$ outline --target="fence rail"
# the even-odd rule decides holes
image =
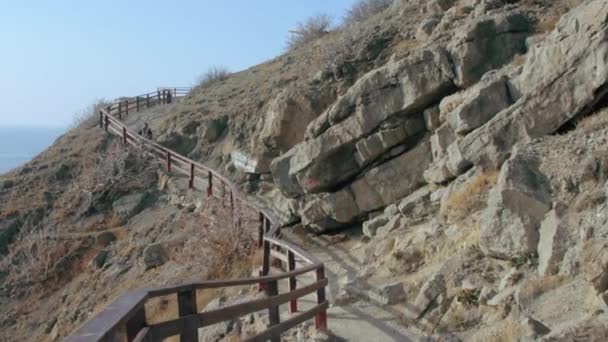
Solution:
[[[122,117],[150,107],[169,103],[188,94],[191,89],[182,87],[163,87],[154,92],[116,101],[99,112],[99,125],[108,132],[119,136],[125,145],[129,144],[147,151],[163,161],[168,172],[178,172],[187,176],[189,188],[194,188],[197,184],[205,184],[206,196],[218,198],[224,203],[229,201],[234,224],[241,225],[241,219],[238,214],[245,210],[258,212],[258,247],[263,250],[263,262],[259,277],[230,280],[216,280],[157,288],[146,288],[127,293],[115,300],[102,311],[84,324],[64,340],[69,342],[92,341],[160,341],[171,336],[180,335],[180,341],[198,341],[198,329],[224,321],[231,320],[257,311],[268,310],[269,322],[267,329],[254,336],[248,337],[245,341],[280,341],[280,334],[314,317],[316,329],[327,329],[327,318],[326,311],[329,305],[325,291],[328,281],[325,275],[323,263],[303,249],[281,237],[281,228],[277,219],[272,213],[257,205],[245,195],[239,192],[235,184],[214,169],[192,160],[143,137],[130,129],[120,121]],[[257,285],[266,292],[266,297],[231,305],[204,313],[197,307],[196,290],[224,288],[244,285]],[[173,320],[152,324],[146,321],[146,304],[150,299],[167,295],[177,295],[179,317]],[[303,312],[298,312],[298,299],[311,294],[316,294],[316,305]],[[270,275],[271,257],[280,260],[285,271],[276,275]],[[308,273],[315,273],[315,282],[298,288],[298,277]],[[288,304],[292,317],[280,322],[279,305]],[[280,293],[278,283],[282,280],[288,280],[290,292]]]

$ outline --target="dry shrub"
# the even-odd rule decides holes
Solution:
[[[228,79],[231,74],[230,70],[228,68],[221,66],[215,66],[208,69],[204,74],[199,77],[198,82],[198,87],[205,88],[210,86],[214,84]]]
[[[235,277],[246,276],[251,272],[253,259],[256,248],[254,237],[257,230],[254,226],[247,224],[247,220],[242,220],[242,215],[236,211],[234,221],[230,205],[223,206],[221,202],[212,199],[207,202],[207,208],[185,224],[191,226],[185,229],[189,231],[201,230],[199,234],[194,234],[185,242],[182,250],[176,258],[180,260],[191,260],[191,262],[200,263],[208,266],[208,279],[223,279]],[[208,222],[204,227],[200,228],[200,222]],[[237,217],[241,217],[241,225],[237,224]]]
[[[66,271],[71,261],[77,256],[78,252],[83,245],[83,240],[77,240],[62,239],[59,232],[59,227],[54,225],[43,223],[41,228],[34,228],[20,232],[15,242],[10,245],[8,249],[8,254],[0,260],[0,273],[5,273],[9,275],[8,280],[15,283],[33,283],[45,281]]]
[[[330,65],[338,66],[349,60],[354,58],[356,53],[357,47],[369,40],[373,36],[373,31],[367,26],[355,23],[350,25],[346,26],[335,32],[332,36],[327,38],[320,47],[319,52],[322,63],[327,66]]]
[[[290,34],[287,41],[288,49],[294,49],[316,40],[326,35],[329,31],[331,26],[332,20],[330,16],[325,14],[318,14],[302,22],[298,23],[296,29],[289,32]]]
[[[479,211],[485,207],[488,191],[496,183],[498,175],[498,171],[494,171],[490,172],[483,172],[478,174],[468,181],[460,188],[450,194],[447,200],[448,215],[452,220],[460,221],[466,218],[472,213]]]
[[[527,280],[521,285],[519,297],[521,302],[525,303],[526,301],[531,300],[546,292],[550,291],[559,287],[565,283],[566,277],[562,275],[557,275],[553,276],[541,277],[538,278]]]
[[[75,114],[71,126],[72,129],[81,128],[92,128],[98,124],[98,117],[100,109],[104,108],[111,104],[111,102],[105,99],[96,99],[93,103],[83,110]]]
[[[346,25],[367,20],[369,18],[383,11],[389,7],[395,0],[359,0],[354,3],[348,11],[343,20]]]

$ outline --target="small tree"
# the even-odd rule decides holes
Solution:
[[[287,43],[289,49],[293,49],[303,45],[320,38],[328,33],[331,27],[332,20],[330,16],[325,14],[319,14],[309,18],[303,22],[298,23],[296,29],[291,31]]]
[[[228,79],[231,73],[228,68],[221,66],[215,66],[208,69],[204,74],[199,77],[198,82],[198,87],[207,87],[212,85],[218,82]]]
[[[346,15],[344,18],[344,22],[346,25],[351,24],[357,22],[361,22],[369,18],[374,15],[383,11],[389,7],[393,2],[395,0],[359,0],[348,10]]]

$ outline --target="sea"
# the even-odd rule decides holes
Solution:
[[[5,173],[28,162],[41,152],[51,145],[57,138],[67,130],[67,128],[49,127],[32,127],[22,126],[16,127],[0,126],[0,174]]]

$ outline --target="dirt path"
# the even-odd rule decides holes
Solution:
[[[418,340],[417,336],[405,329],[398,321],[399,313],[386,306],[360,297],[356,302],[338,306],[333,304],[328,311],[328,327],[335,336],[346,341],[398,341],[405,342]],[[326,275],[329,279],[328,296],[330,303],[335,303],[335,300],[341,289],[340,281],[344,279],[354,279],[361,265],[357,259],[349,253],[347,249],[340,246],[328,244],[328,237],[316,237],[302,236],[288,232],[284,233],[286,238],[302,246],[306,246],[307,250],[325,263]],[[316,301],[315,295],[309,295],[298,302],[299,310],[302,311],[313,306]],[[315,282],[312,275],[302,278],[304,283],[297,286]],[[285,281],[280,284],[280,292],[288,291],[288,283]],[[289,318],[286,305],[282,313],[282,319]]]

